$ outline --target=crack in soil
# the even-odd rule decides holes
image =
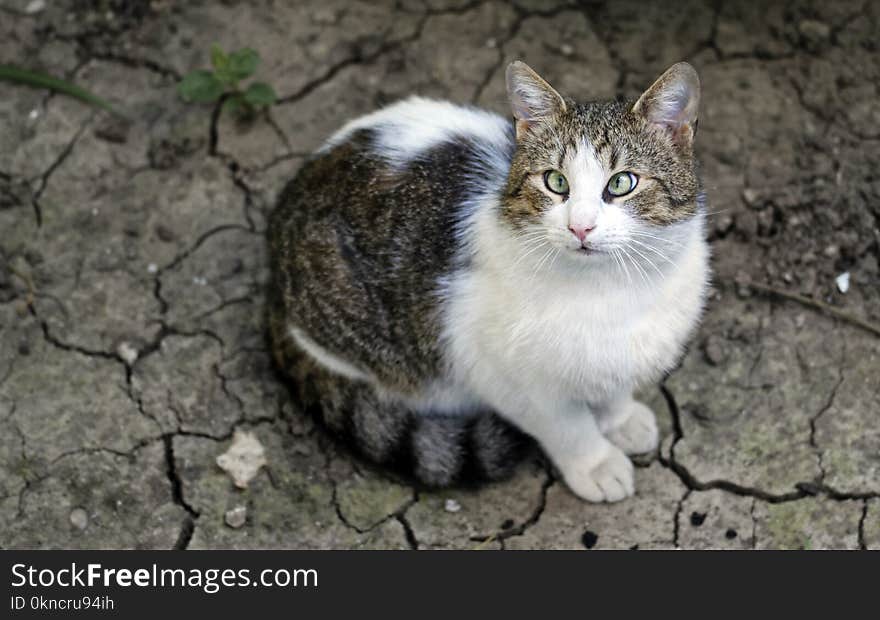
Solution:
[[[167,434],[162,436],[166,466],[166,475],[171,487],[171,493],[174,503],[183,508],[187,514],[181,527],[179,536],[173,548],[177,550],[185,550],[189,545],[195,529],[195,521],[200,517],[199,512],[186,502],[183,492],[183,484],[177,471],[173,445],[173,435]]]
[[[860,550],[867,550],[867,543],[865,537],[865,524],[868,513],[868,500],[862,500],[862,510],[858,525],[858,542]]]
[[[708,481],[700,481],[682,464],[675,460],[674,447],[684,436],[681,429],[680,416],[676,401],[668,386],[661,384],[660,388],[666,398],[673,421],[674,434],[668,457],[660,455],[659,462],[676,474],[685,486],[691,491],[721,490],[738,496],[747,497],[773,504],[797,501],[808,497],[823,496],[834,501],[865,500],[880,497],[879,492],[841,492],[821,482],[800,482],[795,484],[796,490],[788,493],[778,494],[771,493],[759,488],[747,487],[725,479],[719,479]]]
[[[52,175],[64,162],[71,154],[75,145],[97,115],[93,112],[81,125],[77,130],[71,140],[67,143],[58,156],[42,174],[38,176],[39,184],[32,197],[32,205],[36,222],[38,228],[42,227],[42,207],[40,203],[40,199],[46,188]]]
[[[519,525],[506,529],[497,531],[491,534],[485,535],[475,535],[470,538],[471,541],[486,544],[497,541],[503,545],[504,540],[517,536],[521,536],[530,528],[539,522],[546,508],[547,496],[550,488],[557,483],[557,479],[550,469],[548,464],[544,461],[545,478],[542,484],[539,492],[538,503],[530,516]]]
[[[688,488],[679,500],[675,511],[673,515],[673,546],[676,548],[680,548],[680,537],[681,525],[680,521],[686,500],[690,497],[692,490]]]

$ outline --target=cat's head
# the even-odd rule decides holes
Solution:
[[[521,241],[523,250],[539,256],[546,254],[541,248],[555,249],[556,255],[591,264],[596,261],[641,262],[639,255],[656,264],[673,252],[676,232],[699,213],[700,184],[696,174],[693,147],[700,95],[699,77],[688,63],[673,64],[635,103],[609,102],[576,103],[560,94],[523,62],[514,62],[507,68],[507,89],[516,123],[517,146],[503,198],[501,215]]]

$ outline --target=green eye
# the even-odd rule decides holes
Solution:
[[[636,186],[639,178],[633,173],[624,171],[626,172],[620,172],[613,175],[607,185],[608,192],[613,196],[622,196],[631,192]]]
[[[569,186],[566,177],[560,172],[556,170],[551,170],[544,173],[544,181],[545,185],[551,192],[562,195],[569,193]]]

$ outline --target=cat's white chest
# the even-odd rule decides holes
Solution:
[[[528,296],[520,306],[523,310],[515,319],[511,330],[506,335],[495,333],[501,342],[485,343],[489,347],[500,346],[511,352],[506,362],[517,373],[528,373],[546,386],[576,400],[600,400],[652,378],[674,359],[684,334],[663,324],[662,318],[670,309],[622,294],[610,294],[606,291],[592,291],[586,286],[580,290],[562,292],[545,290],[542,294]]]
[[[474,271],[458,281],[448,317],[447,334],[454,371],[476,393],[491,395],[502,384],[528,386],[532,393],[542,393],[553,399],[598,402],[655,379],[676,362],[686,338],[697,323],[702,308],[707,279],[707,249],[704,241],[695,235],[693,243],[681,257],[678,265],[650,287],[633,285],[620,273],[620,280],[557,280],[488,269]]]

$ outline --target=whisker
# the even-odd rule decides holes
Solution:
[[[630,273],[628,268],[626,266],[626,262],[622,255],[620,258],[621,264],[626,274],[628,283],[631,288],[633,285],[633,281]]]
[[[513,237],[516,240],[520,240],[547,236],[547,231],[538,229],[540,230],[533,230],[522,233]]]
[[[726,209],[722,209],[713,211],[706,211],[702,213],[707,216],[715,215],[728,212],[733,210],[733,208],[724,208]]]
[[[627,250],[630,248],[622,245],[621,249],[632,265],[636,270],[639,274],[645,283],[648,288],[652,288],[650,282],[646,272],[644,270],[632,257]]]
[[[531,277],[533,280],[537,275],[541,268],[543,264],[549,257],[555,249],[551,246],[549,250],[543,255],[536,265]]]
[[[630,231],[629,235],[639,236],[644,238],[648,238],[656,240],[682,248],[686,247],[682,243],[640,231]]]
[[[537,232],[532,234],[519,236],[520,237],[513,237],[514,241],[523,242],[527,242],[547,237],[548,236],[546,232]]]
[[[548,269],[552,271],[553,266],[554,266],[557,259],[558,259],[562,252],[562,248],[558,247],[556,252],[551,260],[550,264]]]
[[[643,254],[636,248],[628,245],[629,249],[632,249],[636,254],[642,258],[657,272],[662,280],[665,276],[659,268],[647,257]]]
[[[649,244],[640,241],[636,239],[631,239],[630,241],[637,244],[643,248],[647,250],[652,252],[673,266],[677,265],[671,259],[654,247]]]
[[[517,259],[513,264],[514,269],[516,267],[527,257],[543,247],[547,239],[545,235],[545,237],[532,241],[528,244],[524,244],[526,251],[520,255]]]
[[[619,257],[618,252],[616,249],[612,249],[611,252],[612,257],[615,261],[617,267],[621,274],[622,276],[623,274],[623,267]]]

